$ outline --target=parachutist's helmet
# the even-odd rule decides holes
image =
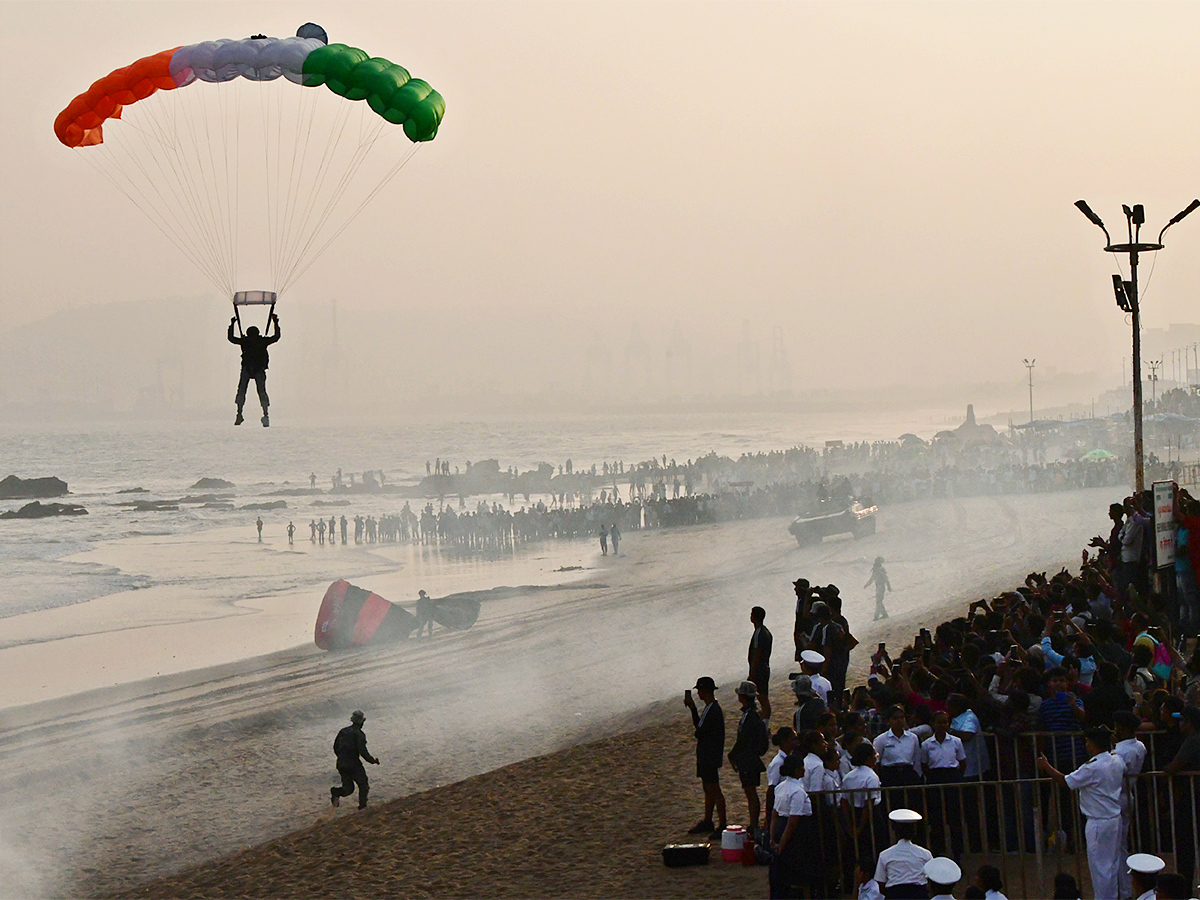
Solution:
[[[354,724],[361,724],[365,722],[365,714],[360,710],[355,710],[350,717],[350,721]]]
[[[251,325],[246,330],[246,336],[252,336],[257,337],[259,334],[259,329],[255,326]]]

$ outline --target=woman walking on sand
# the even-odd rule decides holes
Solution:
[[[884,592],[892,590],[884,564],[883,557],[876,557],[873,566],[871,576],[864,588],[869,586],[873,583],[875,584],[877,603],[874,617],[875,621],[888,618],[888,614],[884,606]]]

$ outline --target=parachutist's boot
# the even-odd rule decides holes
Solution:
[[[261,421],[263,427],[269,427],[270,423],[268,414],[264,412]]]
[[[236,417],[234,422],[235,426],[240,425],[244,422],[243,412],[240,406],[237,411]]]

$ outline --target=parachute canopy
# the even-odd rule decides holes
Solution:
[[[55,120],[54,129],[59,140],[68,147],[92,146],[104,142],[102,123],[111,118],[120,119],[123,107],[146,99],[158,91],[180,89],[197,81],[219,83],[241,77],[253,81],[271,81],[282,77],[295,84],[311,87],[324,85],[334,93],[351,100],[366,100],[371,109],[392,124],[400,124],[414,143],[433,140],[445,111],[444,99],[426,82],[412,78],[406,69],[381,57],[370,58],[364,51],[344,44],[326,44],[323,31],[310,23],[299,30],[303,34],[315,27],[322,37],[311,37],[223,39],[182,46],[144,57],[101,78],[68,105]]]
[[[417,617],[401,607],[368,590],[352,585],[344,580],[337,580],[327,589],[317,616],[314,638],[317,647],[324,650],[334,650],[366,645],[394,643],[406,639],[419,623]],[[480,609],[480,601],[467,597],[451,597],[431,601],[432,619],[445,627],[454,630],[465,630],[476,622]]]
[[[58,115],[53,126],[60,143],[76,150],[146,214],[227,298],[244,287],[284,293],[422,146],[436,137],[446,107],[440,94],[398,64],[345,44],[329,44],[323,28],[308,22],[292,37],[278,38],[262,35],[189,44],[146,56],[97,80]]]

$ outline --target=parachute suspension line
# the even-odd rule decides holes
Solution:
[[[154,206],[143,195],[140,202],[137,195],[142,193],[134,184],[127,174],[121,173],[122,178],[118,178],[116,173],[107,169],[99,162],[100,158],[94,151],[85,149],[78,151],[85,161],[104,177],[149,218],[152,223],[193,263],[207,279],[220,289],[221,285],[218,274],[212,270],[206,259],[202,258],[162,216],[156,214]],[[114,160],[108,159],[109,163],[115,166]]]
[[[297,221],[292,217],[281,247],[281,282],[291,284],[290,274],[297,264],[297,258],[303,247],[310,243],[314,234],[321,229],[321,220],[313,227],[313,210],[323,193],[333,164],[347,132],[347,122],[354,107],[348,104],[338,104],[336,118],[331,131],[335,136],[334,140],[326,142],[314,176],[314,183]],[[304,132],[304,161],[308,159],[308,149],[313,140],[313,116],[311,116]],[[342,177],[344,181],[353,175],[353,170],[347,170]],[[315,113],[316,107],[314,103],[310,112]],[[337,201],[335,196],[329,203]]]
[[[203,183],[202,188],[212,234],[212,240],[227,278],[231,283],[236,279],[230,267],[231,261],[228,255],[222,252],[222,247],[226,245],[229,229],[227,225],[227,190],[222,190],[218,182],[218,173],[214,140],[219,136],[221,145],[225,146],[225,124],[221,114],[223,104],[221,94],[222,85],[216,85],[217,91],[203,92],[204,101],[199,119],[203,130],[203,144],[197,143],[197,152]],[[214,119],[218,120],[219,130],[214,123]]]
[[[379,184],[367,195],[342,224],[316,251],[310,254],[304,254],[307,260],[303,266],[292,272],[284,287],[288,286],[305,273],[369,203],[373,200],[412,158],[421,147],[421,143],[413,143],[410,150],[402,159],[398,161]]]
[[[121,144],[123,157],[110,141],[97,148],[104,156],[85,154],[85,158],[127,196],[197,267],[203,274],[219,288],[222,284],[221,274],[213,265],[213,259],[200,252],[195,241],[188,240],[187,219],[178,212],[183,203],[178,168],[173,179],[167,176],[163,163],[176,161],[179,149],[175,141],[164,137],[159,123],[150,116],[149,129],[139,128],[136,117],[127,117],[121,124],[131,132],[131,141]],[[162,183],[153,177],[147,160],[140,158],[136,151],[140,145],[162,177]],[[142,184],[136,183],[131,170],[137,170],[142,176]],[[111,170],[106,170],[95,162],[104,158]],[[157,197],[156,202],[143,185],[148,186]],[[174,200],[164,194],[164,189],[168,189]],[[151,146],[152,139],[157,146]]]
[[[263,147],[264,164],[263,183],[266,205],[269,267],[270,275],[270,284],[273,290],[277,284],[274,234],[276,226],[272,198],[272,193],[270,149],[271,142],[268,138],[270,131],[270,96],[267,92],[265,81],[258,81],[260,104],[263,114],[262,118],[264,134]]]
[[[308,229],[308,237],[301,246],[293,247],[288,259],[288,264],[284,277],[284,284],[290,285],[297,276],[296,269],[323,231],[333,211],[358,172],[370,151],[388,126],[381,120],[372,120],[372,127],[365,128],[367,106],[359,104],[358,138],[350,161],[326,201],[315,226]],[[313,201],[306,212],[306,220],[312,216],[312,208],[320,194],[319,190],[312,193]],[[344,118],[338,131],[337,145],[341,143],[342,138],[346,131]],[[357,214],[357,209],[337,230],[338,235]],[[319,185],[323,188],[328,170],[327,165],[322,173]]]
[[[302,215],[298,220],[297,214],[301,206],[301,186],[308,183],[305,173],[308,168],[309,152],[318,103],[318,93],[314,88],[300,92],[294,123],[296,131],[291,141],[292,151],[289,167],[287,197],[283,209],[283,226],[280,232],[278,247],[279,270],[276,275],[280,284],[285,280],[289,257],[289,248],[294,240],[293,236],[297,228],[303,228],[306,220]],[[307,191],[310,200],[319,187],[319,180],[318,185]],[[321,169],[318,165],[318,178]]]

